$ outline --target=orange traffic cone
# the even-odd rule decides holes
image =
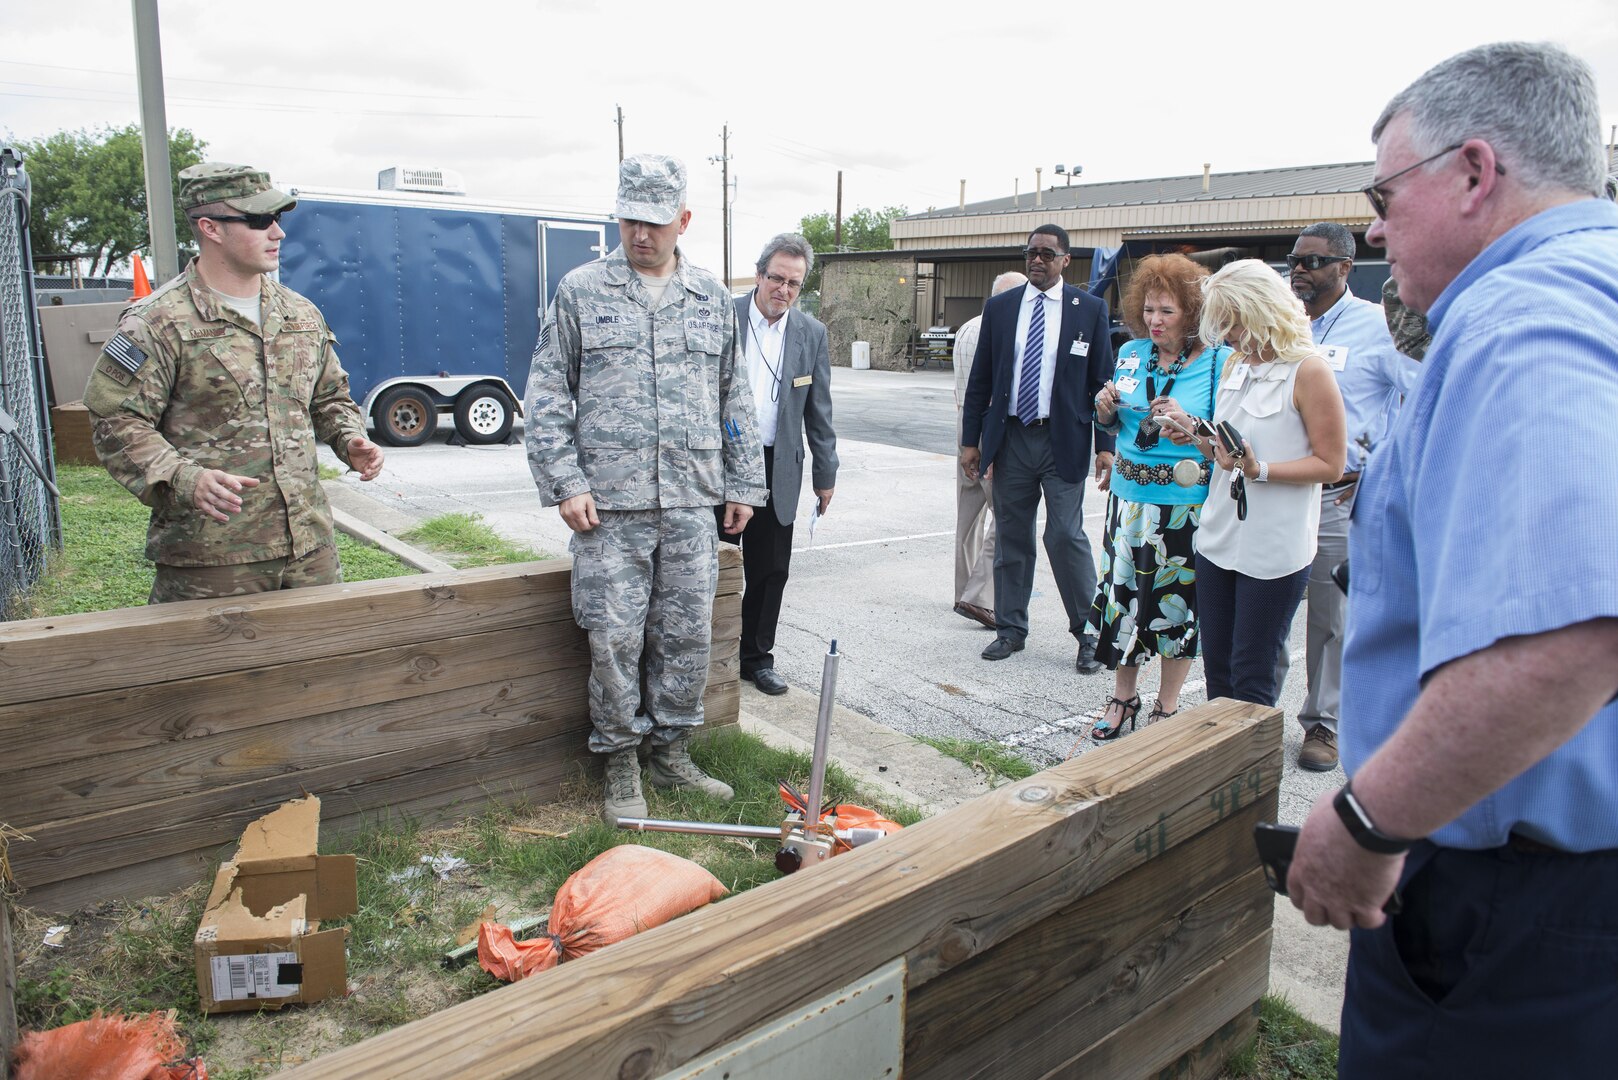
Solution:
[[[132,256],[133,276],[134,282],[132,300],[137,300],[151,294],[152,288],[143,265],[142,258],[138,254]]]

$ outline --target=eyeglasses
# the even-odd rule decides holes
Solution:
[[[790,279],[779,276],[773,273],[765,273],[766,280],[779,287],[783,286],[792,291],[798,291],[803,288],[804,282],[799,280]]]
[[[200,215],[209,219],[221,222],[235,222],[244,223],[250,230],[261,231],[267,230],[272,224],[278,224],[282,215],[286,211],[277,211],[273,213],[255,214],[247,214],[236,216]]]
[[[1310,272],[1319,271],[1323,266],[1340,262],[1350,261],[1352,257],[1313,254],[1303,255],[1287,254],[1285,259],[1289,269],[1295,269],[1300,265]]]
[[[1036,261],[1052,262],[1057,258],[1068,254],[1053,248],[1030,247],[1023,250],[1025,261]]]
[[[1462,142],[1451,145],[1424,159],[1362,189],[1378,217],[1385,219],[1388,205],[1388,193],[1385,189],[1387,184],[1393,180],[1459,149],[1466,144]],[[1497,160],[1494,165],[1495,171],[1500,175],[1506,175],[1506,170]]]

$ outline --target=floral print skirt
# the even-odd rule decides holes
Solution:
[[[1195,569],[1194,542],[1202,504],[1160,504],[1138,503],[1110,495],[1097,592],[1086,630],[1097,638],[1096,657],[1111,670],[1121,665],[1134,666],[1153,655],[1169,658],[1194,658],[1201,652],[1195,610]]]

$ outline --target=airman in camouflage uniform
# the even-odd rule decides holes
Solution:
[[[91,374],[85,396],[98,455],[110,474],[152,509],[145,555],[159,566],[150,602],[225,596],[341,581],[331,511],[318,478],[315,439],[324,441],[367,481],[381,471],[383,452],[370,442],[334,349],[335,339],[315,305],[264,275],[278,265],[281,214],[296,205],[292,197],[271,187],[267,174],[244,166],[205,162],[181,172],[181,204],[190,219],[201,251],[181,275],[126,310]]]
[[[724,504],[727,532],[740,533],[754,507],[766,504],[761,446],[745,368],[737,363],[735,317],[727,290],[714,276],[691,265],[675,244],[689,221],[683,164],[669,157],[640,154],[621,163],[617,212],[622,242],[609,256],[564,276],[545,318],[528,383],[526,446],[542,503],[558,506],[573,533],[573,614],[591,643],[591,751],[608,755],[605,818],[646,816],[636,747],[650,735],[652,780],[660,787],[693,786],[728,800],[733,792],[692,764],[686,740],[702,720],[718,559],[712,507]],[[640,663],[645,656],[645,697],[642,703]]]
[[[1387,325],[1396,347],[1399,352],[1418,361],[1423,359],[1431,338],[1426,318],[1421,314],[1405,306],[1400,300],[1396,280],[1390,276],[1384,283],[1382,289],[1382,304]]]

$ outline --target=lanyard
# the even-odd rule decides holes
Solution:
[[[759,341],[760,335],[755,325],[748,337],[749,342],[757,352],[759,358],[770,373],[772,380],[770,400],[773,404],[778,401],[782,367],[785,358],[778,360],[777,365],[771,365]],[[784,350],[784,334],[783,336],[783,352]]]

